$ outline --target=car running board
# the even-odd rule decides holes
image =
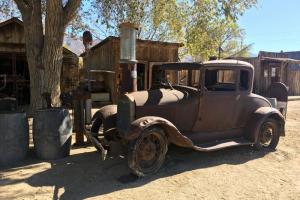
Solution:
[[[226,148],[238,146],[251,145],[254,143],[249,141],[243,138],[235,138],[237,139],[233,139],[221,140],[217,141],[208,143],[203,143],[194,145],[193,149],[198,151],[202,151],[206,152],[215,151]]]

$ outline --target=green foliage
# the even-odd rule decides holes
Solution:
[[[243,14],[245,10],[256,4],[256,0],[206,0],[197,0],[199,1],[194,1],[188,5],[186,9],[190,13],[188,25],[186,31],[186,45],[188,48],[191,55],[195,57],[200,56],[204,60],[208,59],[209,56],[216,56],[222,58],[237,54],[242,55],[246,55],[248,52],[251,46],[246,46],[243,44],[244,30],[240,29],[236,21],[239,16]]]
[[[188,50],[187,52],[194,57],[200,57],[204,60],[211,56],[225,57],[243,52],[243,56],[248,53],[250,46],[243,45],[244,31],[238,27],[236,20],[248,9],[256,4],[257,0],[97,0],[95,3],[101,14],[101,22],[105,25],[106,31],[110,31],[114,34],[118,34],[118,24],[124,21],[141,24],[142,28],[139,34],[139,38],[145,39],[183,42]]]
[[[138,37],[144,39],[158,40],[171,41],[177,41],[183,38],[183,27],[185,22],[183,13],[181,12],[182,8],[181,9],[182,4],[178,4],[176,0],[96,0],[95,5],[98,9],[98,12],[101,13],[100,20],[107,32],[110,32],[115,35],[118,34],[118,25],[122,22],[130,22],[138,24],[141,26]]]

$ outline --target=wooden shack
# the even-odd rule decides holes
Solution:
[[[12,18],[8,20],[0,23],[0,76],[6,75],[7,84],[5,88],[0,91],[1,96],[7,96],[14,97],[18,100],[18,104],[23,105],[29,104],[30,100],[30,80],[25,48],[24,31],[23,22],[17,18]],[[63,52],[63,63],[61,83],[61,88],[62,92],[67,92],[78,86],[79,79],[78,68],[78,56],[68,49],[64,47]],[[3,84],[3,78],[0,81],[0,89]]]
[[[120,38],[111,36],[105,39],[91,48],[89,55],[82,54],[84,62],[84,68],[89,71],[96,70],[103,73],[98,73],[97,80],[98,84],[103,83],[103,93],[107,92],[110,95],[109,100],[112,102],[116,102],[118,96],[122,90],[125,80],[129,80],[125,76],[130,76],[130,72],[126,64],[120,64]],[[179,47],[184,46],[179,43],[173,43],[145,40],[137,40],[136,46],[137,72],[137,78],[138,90],[142,90],[150,88],[152,80],[152,71],[153,65],[165,62],[176,62],[179,60],[178,51]],[[92,99],[96,101],[98,99]]]
[[[267,94],[269,88],[272,83],[277,82],[282,82],[288,86],[289,90],[289,95],[300,95],[300,60],[289,58],[289,54],[282,52],[277,53],[275,52],[270,52],[260,51],[258,57],[244,58],[236,58],[250,63],[254,66],[255,70],[254,91],[256,93],[264,95]]]

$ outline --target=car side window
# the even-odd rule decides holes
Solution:
[[[235,70],[225,69],[206,69],[205,72],[205,88],[209,91],[235,91],[236,89],[236,72]]]
[[[240,80],[239,87],[240,91],[248,91],[249,89],[249,71],[245,70],[241,70],[240,73]]]

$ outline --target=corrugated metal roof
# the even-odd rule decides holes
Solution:
[[[294,51],[290,52],[283,52],[288,55],[289,58],[293,59],[300,60],[300,51]]]
[[[273,61],[284,62],[298,64],[300,64],[300,60],[293,59],[289,58],[281,58],[267,57],[262,57],[261,60]]]

